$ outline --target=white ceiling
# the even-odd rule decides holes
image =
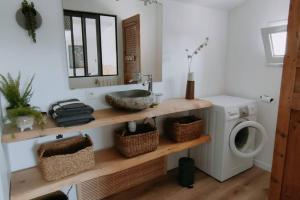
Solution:
[[[185,3],[191,3],[200,5],[210,7],[221,9],[228,10],[230,10],[241,4],[247,0],[175,0]]]

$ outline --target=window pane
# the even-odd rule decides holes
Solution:
[[[115,17],[105,16],[100,16],[101,35],[101,39],[102,59],[102,69],[103,75],[117,75],[117,61],[116,38]]]
[[[75,62],[76,76],[83,76],[85,75],[84,70],[84,57],[83,44],[82,33],[82,29],[81,18],[79,17],[72,17],[73,23],[73,32],[74,42],[74,46]]]
[[[72,46],[71,29],[71,18],[70,16],[66,16],[64,17],[65,31],[66,48],[67,56],[68,68],[68,72],[70,77],[74,76],[73,63],[73,53]]]
[[[86,18],[86,32],[87,50],[87,55],[88,71],[88,75],[91,76],[99,75],[98,56],[97,51],[98,53],[97,44],[97,40],[96,23],[96,19],[94,19]]]
[[[272,33],[270,37],[271,38],[272,48],[272,52],[273,56],[281,56],[281,57],[285,55],[286,47],[287,32],[280,32],[276,33]]]

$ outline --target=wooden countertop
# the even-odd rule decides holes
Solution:
[[[204,135],[199,138],[195,140],[187,142],[181,143],[175,143],[169,140],[164,138],[160,138],[160,144],[157,150],[149,153],[138,156],[133,158],[127,159],[122,156],[113,148],[102,150],[95,153],[96,157],[96,166],[91,170],[56,181],[48,182],[43,179],[40,172],[37,167],[32,168],[12,173],[11,180],[11,200],[28,200],[53,192],[62,188],[62,187],[87,181],[88,180],[102,176],[111,174],[139,165],[152,160],[196,146],[210,141],[210,135]]]
[[[150,108],[143,111],[133,113],[122,111],[117,110],[112,108],[102,110],[98,110],[93,113],[95,120],[87,124],[77,126],[67,127],[57,127],[54,122],[51,118],[47,118],[47,124],[45,128],[41,129],[35,126],[34,129],[29,131],[21,132],[15,127],[9,126],[5,126],[3,130],[2,143],[9,143],[21,141],[44,136],[62,134],[90,129],[97,128],[105,126],[110,125],[132,121],[140,120],[153,117],[180,112],[191,110],[208,108],[212,106],[211,102],[202,100],[171,99],[162,102],[161,104],[154,108]]]

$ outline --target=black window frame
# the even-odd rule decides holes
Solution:
[[[118,76],[119,74],[119,70],[118,49],[118,39],[117,20],[117,16],[115,15],[106,14],[100,13],[84,12],[80,11],[68,10],[64,9],[64,17],[70,17],[71,34],[72,48],[73,67],[73,76],[69,76],[69,78],[77,78],[98,77],[103,77]],[[102,51],[101,37],[101,16],[106,16],[115,18],[115,26],[116,48],[116,61],[117,73],[113,75],[103,75]],[[87,49],[86,26],[86,18],[91,19],[95,19],[96,21],[97,46],[98,66],[98,75],[88,75]],[[81,19],[82,37],[83,46],[84,64],[84,76],[76,76],[75,59],[74,39],[73,30],[73,17],[80,17]],[[70,67],[69,65],[68,68]]]

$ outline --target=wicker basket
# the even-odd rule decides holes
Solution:
[[[164,130],[165,132],[173,141],[178,142],[184,142],[196,139],[200,137],[204,130],[204,124],[203,120],[193,116],[186,116],[188,117],[170,118],[166,119],[165,123],[164,124]]]
[[[57,180],[70,175],[75,174],[93,168],[95,165],[95,158],[93,150],[93,145],[91,139],[87,136],[79,136],[71,138],[54,142],[43,144],[38,148],[39,167],[45,180],[50,181]]]
[[[143,124],[137,126],[137,130],[134,134],[130,134],[127,130],[117,130],[115,134],[115,145],[119,152],[123,155],[128,158],[147,153],[156,150],[159,144],[159,133],[157,129],[149,124]]]

